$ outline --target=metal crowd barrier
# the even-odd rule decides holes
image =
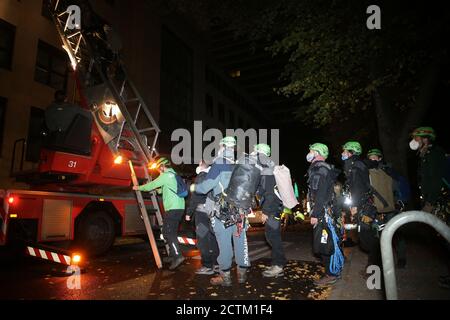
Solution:
[[[394,259],[392,244],[392,238],[397,229],[405,224],[412,222],[420,222],[431,226],[449,242],[450,242],[450,228],[445,223],[435,216],[429,213],[421,211],[408,211],[397,215],[387,223],[381,235],[381,240],[380,240],[383,270],[385,285],[386,298],[389,300],[398,300],[397,287]]]

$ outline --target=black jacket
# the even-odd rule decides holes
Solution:
[[[283,206],[282,202],[275,193],[274,189],[276,185],[276,181],[274,175],[263,175],[261,178],[260,184],[258,188],[257,195],[261,198],[260,203],[262,212],[266,215],[271,216],[278,217],[281,213]]]
[[[330,206],[334,195],[334,184],[338,175],[338,171],[324,161],[316,161],[309,166],[308,173],[309,199],[312,204],[311,209],[311,217],[318,218],[323,217],[325,208]]]
[[[359,211],[361,208],[369,198],[371,192],[370,189],[369,171],[365,163],[361,160],[359,156],[354,155],[350,158],[344,161],[344,170],[348,187],[351,194],[352,202],[352,207],[357,207]]]
[[[188,216],[192,216],[196,210],[198,205],[204,204],[206,202],[207,194],[201,194],[194,192],[192,192],[189,199],[188,204],[186,211],[186,215]],[[200,183],[206,179],[207,173],[205,172],[200,172],[197,176],[195,180],[195,184],[199,184]]]
[[[438,146],[429,146],[427,151],[422,155],[420,157],[418,169],[418,179],[422,196],[424,201],[433,204],[437,201],[441,193],[441,190],[444,185],[443,180],[446,168],[446,156],[444,150]]]

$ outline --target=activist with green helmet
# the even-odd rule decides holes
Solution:
[[[227,136],[220,140],[220,145],[223,146],[230,148],[234,148],[235,147],[237,142],[236,143],[236,138],[231,136]]]
[[[356,141],[349,141],[342,146],[343,151],[343,155],[342,159],[345,160],[349,158],[353,155],[358,155],[358,156],[362,154],[362,148],[360,143]]]
[[[385,170],[389,168],[384,162],[383,159],[383,155],[381,150],[376,148],[372,148],[374,149],[370,149],[367,153],[367,159],[364,160],[369,169],[381,169]]]
[[[250,266],[250,260],[248,254],[248,249],[246,232],[246,228],[239,230],[237,224],[226,227],[223,220],[219,219],[219,215],[216,214],[211,217],[211,226],[214,231],[219,249],[219,256],[216,258],[219,265],[219,274],[210,279],[210,284],[215,285],[228,286],[232,286],[231,273],[233,257],[237,265],[238,282],[242,284],[246,282],[247,271]],[[220,146],[217,156],[214,160],[209,171],[204,180],[194,186],[191,190],[199,194],[208,195],[206,199],[205,206],[206,210],[210,213],[218,209],[221,214],[226,214],[222,206],[224,193],[229,185],[235,162],[235,157],[234,150],[236,146],[236,137],[227,136],[220,141]]]
[[[421,210],[427,212],[433,212],[439,199],[442,198],[446,191],[449,187],[446,175],[447,169],[447,157],[444,149],[435,143],[437,135],[435,131],[432,127],[422,126],[413,130],[411,134],[412,139],[409,144],[410,149],[417,152],[419,159],[417,175],[420,193],[421,193]],[[449,288],[450,286],[450,275],[439,277],[439,286]]]
[[[311,206],[310,217],[310,223],[314,226],[313,247],[314,253],[320,256],[325,267],[325,275],[314,283],[318,286],[324,286],[334,284],[337,280],[340,274],[341,270],[336,270],[332,267],[331,260],[332,252],[325,253],[319,249],[323,238],[319,233],[326,232],[323,226],[329,221],[335,225],[334,215],[332,213],[326,218],[326,213],[332,212],[332,204],[334,191],[333,187],[339,173],[333,166],[324,161],[329,157],[329,149],[324,143],[315,143],[309,146],[309,152],[306,157],[306,160],[311,163],[308,169],[308,198]],[[332,234],[327,235],[327,241],[332,241]],[[334,250],[340,250],[339,247]]]
[[[377,214],[377,210],[373,204],[372,197],[372,190],[370,184],[369,173],[369,169],[360,156],[363,151],[361,144],[357,141],[348,141],[342,147],[343,151],[341,155],[344,162],[344,171],[346,178],[346,183],[351,197],[350,211],[352,218],[358,220],[358,227],[360,242],[360,247],[366,252],[368,252],[368,265],[381,265],[381,258],[379,244],[376,232],[373,226]]]
[[[156,179],[142,186],[134,186],[132,190],[137,190],[147,192],[157,189],[160,194],[162,193],[163,205],[165,213],[163,216],[163,226],[162,233],[169,246],[169,255],[172,260],[172,262],[169,268],[171,270],[176,269],[184,260],[184,259],[179,246],[177,237],[178,227],[184,213],[185,205],[185,199],[177,194],[178,185],[177,180],[176,173],[172,167],[170,160],[165,157],[160,157],[150,165],[149,168],[158,170],[160,174]]]
[[[262,222],[265,226],[265,237],[272,249],[271,264],[267,269],[262,272],[263,277],[274,278],[284,275],[284,268],[287,262],[283,246],[281,234],[281,216],[283,208],[283,203],[276,194],[277,186],[276,180],[274,174],[275,162],[270,158],[271,152],[271,147],[267,144],[261,143],[254,146],[253,153],[249,156],[256,156],[257,162],[261,169],[261,177],[256,194],[260,201],[259,203],[262,214]]]
[[[383,156],[382,151],[380,149],[374,148],[375,149],[370,149],[367,153],[367,157],[372,160],[381,160],[381,159]],[[378,157],[376,158],[371,158],[373,157]]]
[[[423,211],[431,212],[435,204],[442,192],[442,189],[445,188],[446,157],[444,149],[434,143],[436,139],[437,135],[434,129],[431,127],[422,126],[415,129],[411,132],[412,139],[409,144],[412,151],[417,151],[419,157],[418,176],[418,180],[423,202]]]
[[[259,152],[264,154],[268,157],[270,157],[271,153],[271,149],[269,145],[261,143],[254,146],[254,150],[255,152]]]
[[[325,160],[327,159],[329,155],[329,151],[328,147],[324,144],[320,143],[315,143],[309,146],[309,148],[310,152],[308,154],[306,158],[308,162],[312,162],[317,159]]]

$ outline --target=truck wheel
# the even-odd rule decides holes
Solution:
[[[76,242],[91,256],[98,256],[107,252],[113,244],[115,239],[115,227],[112,219],[106,212],[93,212],[91,213],[87,213],[81,220],[77,230]]]

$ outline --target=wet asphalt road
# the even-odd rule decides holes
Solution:
[[[135,299],[142,300],[175,299],[179,300],[210,299],[243,299],[247,300],[262,299],[325,299],[329,291],[313,287],[313,281],[322,274],[323,268],[312,259],[308,262],[290,259],[297,256],[298,244],[309,246],[309,232],[284,232],[284,244],[289,262],[284,276],[276,279],[265,279],[260,274],[270,263],[270,249],[264,240],[263,230],[249,231],[249,249],[252,265],[247,283],[243,285],[238,285],[233,269],[233,284],[231,288],[214,287],[209,284],[210,276],[195,275],[194,271],[201,266],[197,250],[191,247],[184,247],[184,252],[188,257],[181,267],[174,271],[167,270],[167,264],[161,271],[156,268],[149,245],[138,239],[124,239],[115,245],[106,256],[89,259],[85,266],[85,272],[80,275],[79,282],[80,288],[76,289],[77,279],[63,275],[64,267],[28,257],[10,257],[2,251],[0,255],[0,282],[2,286],[0,293],[0,299],[49,300],[86,300]]]

